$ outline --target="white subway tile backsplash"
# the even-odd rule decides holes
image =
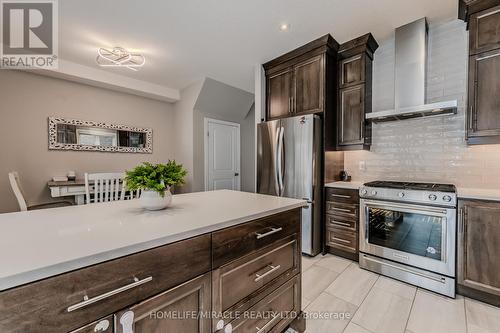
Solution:
[[[458,186],[465,187],[500,188],[500,145],[478,146],[467,146],[465,139],[465,110],[467,94],[468,34],[465,28],[465,23],[459,20],[453,20],[445,23],[430,25],[427,83],[427,102],[434,102],[457,99],[459,105],[458,114],[444,117],[414,119],[373,125],[373,142],[371,151],[359,151],[345,152],[344,162],[345,167],[356,181],[387,180],[412,181],[427,181],[453,183]],[[375,54],[373,72],[373,111],[394,108],[394,53],[395,49],[394,38],[382,43]],[[359,161],[364,161],[367,167],[363,172],[359,170]]]

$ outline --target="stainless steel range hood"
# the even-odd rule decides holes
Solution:
[[[422,117],[443,115],[450,114],[456,114],[458,104],[457,100],[429,104],[425,104],[426,100],[426,76],[428,28],[426,18],[423,18],[416,21],[396,29],[395,36],[395,109],[374,112],[366,114],[366,119],[376,122],[399,120]]]

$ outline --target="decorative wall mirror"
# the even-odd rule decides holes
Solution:
[[[138,153],[152,153],[152,129],[102,123],[98,122],[86,121],[53,117],[49,117],[49,149],[54,150],[100,151],[107,152]]]

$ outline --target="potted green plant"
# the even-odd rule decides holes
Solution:
[[[153,164],[145,162],[131,170],[126,172],[125,180],[127,189],[130,191],[142,190],[140,199],[143,207],[148,210],[160,210],[169,206],[172,199],[171,187],[184,184],[184,178],[187,172],[181,164],[177,164],[175,160],[169,160],[167,164]]]

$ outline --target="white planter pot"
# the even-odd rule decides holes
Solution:
[[[140,199],[141,205],[144,209],[153,211],[157,210],[161,210],[167,208],[171,203],[172,199],[172,195],[169,188],[165,191],[164,198],[158,192],[154,191],[147,190],[143,190]]]

